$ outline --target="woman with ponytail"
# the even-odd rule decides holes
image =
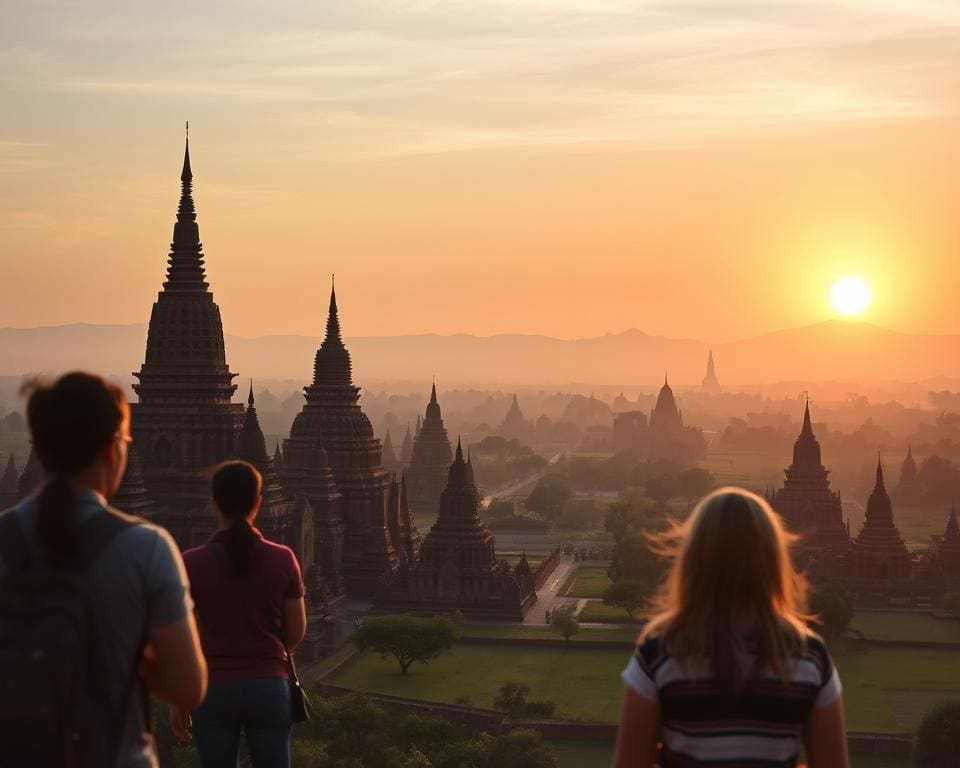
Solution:
[[[194,739],[202,768],[236,768],[241,730],[245,735],[253,768],[289,768],[293,705],[289,654],[304,637],[306,626],[303,583],[298,562],[289,547],[266,540],[253,524],[261,506],[262,477],[255,467],[243,461],[229,461],[219,466],[212,477],[212,507],[219,528],[208,543],[183,554],[196,607],[202,645],[210,671],[210,687],[206,701],[190,715],[189,709],[171,708],[170,717],[172,732],[183,741]]]
[[[144,703],[147,691],[176,706],[195,707],[204,698],[206,675],[182,561],[172,538],[162,529],[108,507],[107,500],[117,491],[125,470],[130,431],[130,411],[122,390],[89,373],[70,373],[51,383],[32,381],[24,387],[33,450],[45,476],[37,491],[0,516],[0,675],[0,750],[6,765],[34,765],[155,767],[157,758]]]

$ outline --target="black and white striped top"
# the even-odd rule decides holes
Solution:
[[[813,708],[825,706],[837,700],[841,693],[840,681],[825,644],[818,636],[810,634],[804,654],[794,660],[787,685],[769,669],[764,675],[747,678],[736,693],[725,691],[711,675],[708,662],[692,660],[679,661],[664,650],[659,638],[648,638],[636,651],[622,675],[627,685],[640,696],[659,703],[661,751],[658,763],[664,768],[723,765],[727,768],[792,768],[797,762],[803,727]]]

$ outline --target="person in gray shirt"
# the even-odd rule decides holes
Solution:
[[[129,408],[121,390],[90,374],[72,373],[49,385],[33,383],[27,410],[34,449],[46,473],[39,491],[0,516],[3,537],[20,536],[25,557],[36,556],[46,562],[69,562],[81,531],[93,526],[115,529],[81,575],[95,603],[94,618],[104,671],[102,701],[110,703],[110,719],[118,735],[115,765],[124,768],[154,768],[158,765],[155,744],[146,720],[143,703],[146,691],[175,706],[193,710],[203,701],[206,689],[206,666],[200,647],[184,565],[173,540],[163,528],[130,517],[109,507],[106,500],[118,489],[125,470],[130,423]],[[0,562],[0,583],[19,566],[15,562]],[[6,708],[17,702],[2,702],[7,690],[1,690],[0,703]],[[0,763],[5,751],[0,745]]]

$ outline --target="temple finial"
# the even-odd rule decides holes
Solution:
[[[192,172],[189,151],[189,122],[187,122],[186,127],[185,150],[184,159],[181,177],[181,181],[186,184],[192,181]]]
[[[878,460],[876,474],[876,479],[878,487],[883,487],[883,477],[882,458],[881,451],[878,450]]]
[[[805,404],[805,409],[801,434],[812,435],[812,425],[809,407],[809,397]]]
[[[458,434],[458,439],[455,457],[455,461],[458,463],[463,463],[463,454],[461,440],[461,438]]]
[[[433,381],[430,402],[432,404],[437,404],[437,397],[435,381],[435,376]]]
[[[254,402],[253,381],[251,377],[250,382],[248,401],[248,405],[253,406],[255,401]]]

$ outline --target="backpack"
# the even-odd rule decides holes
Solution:
[[[107,768],[116,764],[132,686],[136,679],[133,666],[120,701],[109,701],[103,646],[100,641],[96,597],[84,576],[100,553],[113,538],[138,520],[102,510],[76,528],[76,555],[64,563],[53,563],[28,544],[16,515],[9,511],[0,518],[0,554],[5,569],[0,576],[0,751],[5,765]]]

